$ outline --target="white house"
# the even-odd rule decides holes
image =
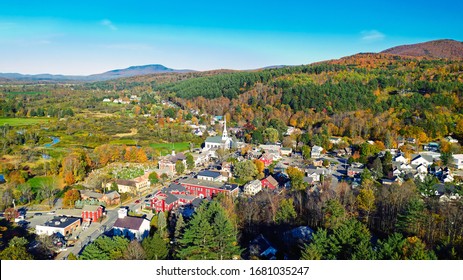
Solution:
[[[406,164],[410,161],[408,159],[404,157],[405,156],[401,154],[397,156],[393,159],[394,162],[398,162]]]
[[[463,154],[454,154],[453,157],[453,162],[454,166],[458,169],[463,169]]]
[[[444,139],[450,143],[458,143],[458,140],[457,140],[450,136],[446,136],[448,137],[444,137],[446,138]]]
[[[428,166],[432,164],[432,161],[430,161],[424,158],[423,156],[419,155],[412,159],[411,164],[411,165],[418,166],[422,164],[426,166]]]
[[[319,146],[316,146],[316,145],[312,147],[311,154],[311,158],[319,158],[321,155],[323,151],[323,148]]]
[[[137,238],[137,240],[141,240],[149,235],[150,227],[150,223],[146,218],[128,216],[127,214],[128,210],[125,208],[120,208],[118,211],[118,218],[114,224],[112,230],[114,235],[119,235],[126,236],[131,239]]]
[[[343,142],[342,138],[338,137],[330,137],[329,141],[331,142],[329,143],[335,144],[339,144]]]
[[[428,167],[424,164],[419,164],[421,165],[417,166],[415,170],[419,173],[422,174],[426,174],[428,173],[427,168]]]
[[[253,196],[262,190],[262,185],[260,180],[255,180],[248,182],[244,187],[244,194],[248,195]]]

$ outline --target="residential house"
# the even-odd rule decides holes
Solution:
[[[343,142],[342,138],[340,137],[330,137],[329,141],[331,142],[329,143],[335,144],[339,144]]]
[[[263,155],[259,157],[259,160],[264,163],[265,167],[267,167],[273,163],[274,158],[273,154],[267,153],[263,153],[265,154],[261,154]]]
[[[103,203],[106,205],[115,205],[120,204],[120,194],[116,191],[111,191],[107,193],[104,194],[95,192],[88,190],[82,190],[81,192],[80,190],[81,199],[84,200],[98,200],[98,201]],[[113,185],[109,182],[106,186],[106,188],[109,188]]]
[[[458,140],[453,138],[454,137],[448,136],[444,138],[446,139],[445,140],[448,142],[453,144],[454,143],[458,143]]]
[[[311,158],[320,158],[323,151],[323,148],[319,146],[316,146],[316,145],[312,147],[311,152]]]
[[[251,259],[258,258],[256,259],[271,260],[276,260],[277,249],[261,234],[258,237],[251,241],[248,249],[249,253],[249,258]]]
[[[244,194],[246,195],[253,196],[262,190],[262,185],[261,181],[257,180],[255,180],[248,182],[244,187]]]
[[[393,161],[396,162],[398,162],[406,164],[410,161],[402,154],[399,154],[395,157],[394,157]]]
[[[439,152],[440,148],[440,144],[433,142],[429,142],[431,143],[425,144],[423,145],[423,149],[426,151]]]
[[[433,160],[427,157],[420,155],[416,155],[418,156],[414,157],[410,163],[412,164],[410,165],[416,166],[423,165],[428,166],[432,164],[433,162]]]
[[[349,177],[353,177],[363,172],[364,169],[362,168],[360,168],[349,166],[347,170],[347,176]]]
[[[455,167],[455,168],[459,169],[463,169],[463,154],[454,154],[453,157],[453,164]]]
[[[162,173],[166,173],[168,175],[173,176],[176,172],[175,166],[177,162],[177,161],[181,161],[185,166],[186,168],[186,156],[182,153],[180,153],[176,154],[175,151],[172,151],[172,155],[164,157],[163,159],[159,161],[159,171],[162,175]]]
[[[292,148],[286,148],[284,147],[280,149],[280,152],[281,156],[291,156],[292,152],[293,152]]]
[[[148,191],[149,190],[150,182],[147,175],[146,177],[145,175],[130,180],[122,179],[118,179],[114,182],[117,184],[119,193],[125,193],[140,194]]]
[[[77,229],[81,224],[81,219],[77,217],[58,216],[40,225],[36,225],[36,234],[40,235],[44,234],[50,236],[53,234],[58,233],[62,236],[65,237],[70,235],[77,230]]]
[[[128,211],[126,208],[120,208],[118,211],[118,218],[112,227],[112,231],[113,235],[121,235],[129,238],[130,239],[136,239],[140,241],[149,235],[150,227],[150,223],[147,219],[139,217],[133,217],[127,215]]]
[[[277,180],[273,177],[270,174],[268,177],[261,180],[261,184],[263,188],[267,188],[272,190],[277,189],[279,185]]]
[[[81,217],[84,222],[89,222],[87,221],[93,222],[98,221],[103,215],[103,207],[99,205],[84,205],[84,206],[82,209]]]
[[[381,183],[384,185],[391,185],[395,183],[401,185],[402,185],[403,181],[403,179],[397,176],[394,176],[394,177],[390,179],[388,178],[381,179]]]

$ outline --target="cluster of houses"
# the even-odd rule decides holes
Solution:
[[[110,102],[117,104],[129,104],[132,102],[139,102],[141,98],[136,95],[131,95],[130,97],[116,98],[113,99],[109,98],[104,98],[103,101],[105,103],[112,103]]]

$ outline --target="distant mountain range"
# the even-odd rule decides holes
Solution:
[[[15,73],[0,73],[0,82],[18,81],[23,82],[86,82],[103,81],[121,78],[126,78],[138,76],[165,73],[186,73],[197,72],[193,70],[180,70],[169,68],[159,64],[150,64],[152,65],[134,66],[123,69],[119,69],[113,70],[99,74],[95,74],[86,76],[79,76],[57,75],[46,74],[30,75]],[[415,44],[397,46],[380,52],[380,54],[388,54],[405,56],[436,58],[440,58],[456,60],[463,60],[463,42],[447,39],[442,40],[438,40]],[[271,69],[286,67],[283,65],[276,65],[261,68],[256,70]],[[219,71],[234,71],[232,70],[216,70]]]
[[[119,69],[113,70],[99,74],[95,74],[86,76],[58,75],[46,74],[41,74],[33,75],[14,73],[0,73],[0,81],[4,80],[29,81],[51,81],[49,82],[83,81],[87,82],[94,81],[102,81],[120,78],[124,78],[151,74],[164,73],[179,73],[196,72],[193,70],[179,70],[165,67],[165,66],[157,64],[150,64],[152,65],[134,66],[123,69]]]
[[[390,54],[405,56],[423,57],[436,58],[442,58],[446,59],[459,60],[463,59],[463,42],[448,39],[438,40],[415,44],[397,46],[380,52]]]

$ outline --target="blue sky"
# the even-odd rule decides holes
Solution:
[[[230,69],[252,69],[272,65],[297,65],[335,58],[362,52],[374,52],[398,45],[445,38],[463,41],[463,1],[442,1],[430,3],[426,1],[386,1],[382,4],[371,1],[293,1],[249,1],[238,0],[230,1],[159,1],[155,0],[113,1],[62,1],[10,1],[0,0],[0,72],[80,74],[92,74],[135,65],[162,64],[170,68],[204,70],[225,68]]]

